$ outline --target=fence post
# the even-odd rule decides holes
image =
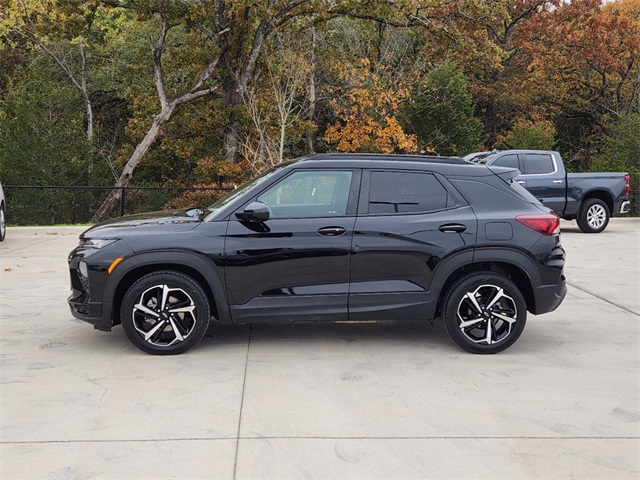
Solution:
[[[124,216],[125,208],[125,187],[121,187],[121,192],[120,211],[120,215],[121,217]]]

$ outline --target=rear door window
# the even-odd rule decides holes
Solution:
[[[525,153],[524,173],[526,175],[537,175],[553,173],[556,169],[552,156],[549,154]]]
[[[367,207],[368,214],[395,214],[422,213],[446,209],[449,200],[447,191],[433,174],[418,172],[393,172],[371,171],[370,186]]]

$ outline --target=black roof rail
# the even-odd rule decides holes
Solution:
[[[366,160],[393,161],[416,162],[446,163],[449,164],[468,164],[471,163],[459,157],[446,157],[419,155],[403,154],[359,153],[319,153],[307,155],[302,157],[297,161],[335,160]]]

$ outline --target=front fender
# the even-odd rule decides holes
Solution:
[[[222,323],[231,323],[231,319],[222,280],[213,262],[204,256],[194,252],[172,249],[149,252],[136,253],[127,257],[118,264],[109,276],[105,286],[103,307],[110,312],[103,312],[104,317],[108,314],[113,319],[112,310],[114,301],[126,292],[117,291],[121,283],[130,273],[141,268],[146,270],[150,267],[159,266],[158,270],[163,269],[170,270],[174,264],[177,268],[184,267],[197,271],[206,281],[214,299],[218,314],[217,320]]]

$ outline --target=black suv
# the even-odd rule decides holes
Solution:
[[[129,339],[140,349],[151,354],[177,354],[198,344],[212,319],[222,323],[397,320],[426,321],[442,315],[448,333],[459,346],[473,353],[496,353],[514,344],[525,326],[527,310],[536,315],[554,310],[567,294],[563,272],[565,253],[559,241],[559,219],[512,179],[520,173],[516,169],[472,164],[458,158],[359,154],[317,154],[277,166],[217,201],[208,208],[135,215],[105,222],[86,230],[69,257],[72,292],[69,302],[73,315],[105,331],[120,323]]]

